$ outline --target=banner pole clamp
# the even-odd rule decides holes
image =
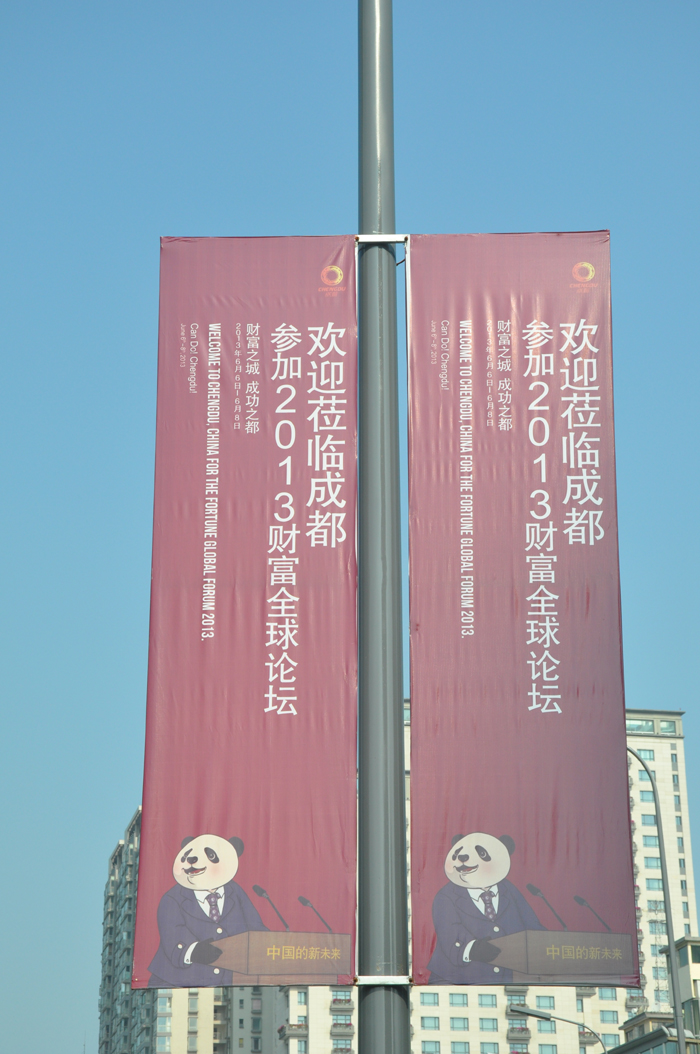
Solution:
[[[406,243],[410,235],[402,234],[385,234],[359,234],[354,236],[357,243],[383,244]]]
[[[357,976],[353,982],[357,985],[380,985],[403,986],[408,986],[412,984],[412,980],[410,976],[395,975],[365,975],[363,976]]]

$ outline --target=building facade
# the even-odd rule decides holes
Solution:
[[[650,781],[639,762],[629,754],[629,784],[642,981],[640,989],[584,986],[477,986],[413,987],[411,995],[412,1054],[582,1054],[599,1046],[596,1031],[610,1048],[670,1020],[666,922],[661,877],[657,819]],[[139,809],[111,857],[105,892],[99,1054],[234,1054],[240,1050],[256,1054],[356,1054],[357,1000],[352,987],[295,986],[131,991],[130,985],[140,824]],[[627,741],[649,765],[659,788],[674,927],[681,970],[686,1028],[700,1033],[700,940],[698,931],[686,785],[682,711],[627,710]],[[574,1024],[525,1016],[518,1008],[525,1005],[571,1019]],[[410,706],[405,707],[406,745],[409,758]],[[410,774],[406,771],[407,796],[410,792]]]

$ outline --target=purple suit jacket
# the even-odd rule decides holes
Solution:
[[[492,963],[463,962],[464,947],[475,939],[494,939],[528,929],[540,930],[545,929],[519,890],[506,879],[498,883],[499,904],[495,920],[489,920],[474,903],[468,890],[449,882],[437,892],[433,904],[433,920],[438,943],[429,963],[431,974],[430,983],[481,984],[503,984],[512,980],[512,971],[499,966],[497,957]]]
[[[193,963],[186,966],[184,958],[190,946],[195,942],[220,939],[250,930],[267,930],[254,906],[243,889],[233,880],[224,885],[224,906],[220,920],[215,923],[202,910],[192,890],[176,885],[162,896],[158,910],[158,923],[160,935],[160,946],[149,968],[151,972],[149,987],[196,987],[231,986],[232,972],[218,968],[216,962],[210,965]]]

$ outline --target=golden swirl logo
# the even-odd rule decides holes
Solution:
[[[342,269],[335,265],[331,265],[324,268],[321,273],[321,279],[327,286],[336,286],[340,284],[343,279],[344,274]]]
[[[578,262],[572,269],[572,274],[575,280],[579,282],[588,282],[592,280],[595,274],[595,269],[593,265],[587,262]]]

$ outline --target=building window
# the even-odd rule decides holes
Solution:
[[[422,1041],[421,1046],[422,1054],[440,1054],[440,1041]]]
[[[498,1043],[494,1042],[481,1042],[480,1047],[480,1054],[499,1054],[499,1047]]]
[[[689,917],[689,902],[687,901],[683,901],[682,903],[683,913],[684,917]]]
[[[469,1043],[464,1041],[451,1041],[451,1054],[469,1054]]]
[[[653,720],[643,719],[627,718],[626,723],[627,734],[650,733],[654,734],[654,724]]]
[[[172,998],[169,996],[158,996],[157,1006],[158,1012],[170,1011],[172,1004]]]
[[[646,889],[649,891],[659,891],[663,890],[663,884],[661,879],[651,878],[646,878]]]
[[[643,838],[643,843],[644,847],[651,848],[659,848],[659,840],[658,836],[649,835],[645,835]]]
[[[198,1009],[198,998],[196,996],[188,998],[188,1011],[191,1013],[197,1013]]]
[[[652,749],[639,749],[638,752],[639,756],[645,761],[655,761],[654,750]]]
[[[188,1017],[188,1032],[197,1032],[198,1024],[198,1017]]]
[[[684,841],[683,837],[678,837],[677,840],[677,845],[678,851],[683,852],[684,852]]]
[[[684,923],[684,935],[688,936],[689,934],[690,936],[690,925],[686,923],[685,925]]]
[[[510,1042],[509,1047],[511,1052],[528,1052],[528,1044],[519,1042]]]
[[[676,811],[680,811],[681,809],[681,804],[680,795],[674,795],[674,806]]]
[[[680,885],[681,891],[682,893],[687,895],[687,881],[683,879],[680,880]]]
[[[653,791],[640,791],[640,802],[654,802],[654,796]]]
[[[598,990],[598,996],[600,1000],[617,1000],[616,988],[606,987],[600,987]]]
[[[465,1031],[469,1030],[469,1022],[467,1017],[450,1017],[450,1029],[453,1031]]]
[[[244,1045],[244,1039],[241,1037],[238,1042],[239,1048],[242,1048]]]
[[[600,1019],[601,1023],[607,1023],[618,1024],[618,1011],[604,1010],[606,1011],[600,1011]]]
[[[660,720],[660,734],[676,736],[676,722],[671,720]]]
[[[682,818],[681,816],[675,816],[676,830],[680,832],[683,828],[682,823]]]
[[[497,1003],[497,998],[495,994],[479,994],[478,998],[478,1002],[480,1007],[496,1007]]]
[[[187,1052],[197,1052],[197,1036],[187,1036]]]
[[[404,725],[410,725],[410,703],[404,700],[403,712],[404,716]]]
[[[352,994],[350,990],[346,989],[332,989],[331,994],[332,1000],[337,1003],[340,1002],[351,1002]]]
[[[647,900],[647,910],[652,911],[664,911],[664,900]]]
[[[303,990],[297,990],[297,1005],[307,1005],[308,998],[307,991]]]
[[[620,1038],[619,1034],[607,1034],[603,1033],[602,1036],[603,1041],[607,1049],[620,1045]]]
[[[436,1006],[439,1005],[439,997],[438,993],[432,992],[421,992],[420,997],[420,1005]]]
[[[577,1012],[581,1012],[581,1014],[584,1010],[583,999],[577,997],[576,1002],[576,1006]]]
[[[468,1006],[468,997],[466,993],[450,993],[449,1000],[450,1006],[455,1006],[464,1007]]]
[[[251,1032],[260,1032],[262,1025],[261,1026],[262,1021],[261,1017],[252,1017],[251,1022]]]
[[[677,770],[678,768],[678,760],[677,753],[672,753],[671,756],[672,766],[673,770]]]
[[[556,1033],[556,1020],[538,1020],[537,1022],[538,1032],[543,1033]]]
[[[172,1020],[169,1016],[167,1017],[157,1017],[157,1032],[162,1033],[171,1033],[171,1026]]]
[[[308,1040],[297,1040],[297,1054],[308,1054]]]
[[[156,1049],[159,1054],[162,1052],[170,1052],[171,1048],[171,1039],[170,1035],[159,1035],[156,1039]]]
[[[678,774],[673,774],[672,777],[672,781],[674,788],[679,788],[679,778]]]
[[[536,1006],[538,1009],[551,1010],[555,1010],[555,997],[551,996],[536,996]]]
[[[679,858],[679,868],[681,872],[685,872],[686,870],[686,863],[684,858]]]
[[[641,819],[643,826],[656,826],[657,822],[656,814],[642,814]]]
[[[244,999],[239,999],[239,1009],[244,1009]]]
[[[348,1046],[349,1040],[346,1038],[342,1039],[334,1039],[332,1043],[332,1049],[339,1051],[348,1051]]]
[[[668,975],[667,968],[663,967],[653,967],[652,972],[653,978],[655,979],[668,980]]]
[[[421,1016],[421,1028],[424,1030],[439,1030],[439,1017],[435,1016]]]
[[[524,994],[517,994],[513,995],[507,995],[507,1002],[509,1006],[520,1005],[526,1005],[526,999]]]
[[[483,1031],[498,1031],[498,1018],[480,1018],[479,1020],[480,1030]]]
[[[239,1024],[239,1028],[242,1029],[244,1028],[244,1019],[242,1018],[240,1018],[238,1024]]]
[[[297,1015],[297,1024],[306,1026],[308,1023],[308,1019],[307,1015]],[[346,1023],[344,1022],[336,1022],[336,1017],[344,1017],[347,1015],[333,1015],[333,1023]]]
[[[258,1037],[252,1038],[251,1045],[251,1051],[256,1052],[262,1052],[262,1039]]]
[[[539,1044],[538,1050],[540,1054],[557,1054],[557,1048],[556,1044]]]
[[[352,1024],[352,1015],[349,1013],[332,1013],[332,1024]],[[307,1023],[307,1018],[304,1018],[304,1023]],[[436,1017],[434,1020],[438,1020]]]
[[[661,869],[661,862],[660,857],[645,857],[644,859],[645,867],[649,869]]]

